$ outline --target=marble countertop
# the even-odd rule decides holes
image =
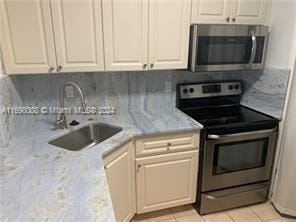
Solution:
[[[1,148],[0,177],[1,200],[0,217],[1,221],[96,221],[115,221],[112,205],[103,164],[102,157],[130,139],[140,135],[195,130],[201,129],[203,126],[175,108],[167,108],[167,110],[149,112],[142,110],[135,110],[113,116],[98,118],[99,122],[109,123],[124,128],[121,132],[93,147],[79,151],[69,151],[48,144],[48,141],[73,129],[61,130],[53,130],[52,123],[38,120],[28,125],[26,133],[10,142],[9,146]],[[87,123],[82,123],[78,128]]]

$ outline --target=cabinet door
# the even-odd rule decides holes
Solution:
[[[198,151],[188,151],[180,153],[162,155],[151,157],[140,158],[136,160],[137,168],[137,173],[136,177],[137,183],[137,213],[142,213],[191,203],[195,202],[196,195],[197,173],[197,161]]]
[[[55,58],[53,35],[50,10],[50,5],[48,0],[41,1],[37,0],[24,1],[16,0],[2,0],[0,3],[0,14],[2,22],[0,28],[2,50],[5,69],[7,74],[45,73],[49,72],[52,67],[56,67]]]
[[[127,222],[131,220],[135,213],[135,205],[136,201],[135,196],[135,178],[134,155],[134,151],[133,146],[131,141],[110,154],[104,159],[105,167],[107,175],[109,189],[115,213],[116,221]]]
[[[265,22],[265,18],[268,1],[269,0],[237,0],[233,2],[231,23],[238,24],[262,24],[262,26]]]
[[[231,0],[192,0],[192,15],[191,22],[194,23],[204,23],[223,24],[227,24],[230,22],[231,6]]]
[[[191,2],[188,0],[150,0],[149,5],[149,69],[170,69],[187,68],[188,62],[189,28],[190,30],[190,16]]]
[[[52,13],[56,46],[57,60],[57,64],[63,69],[59,70],[65,72],[86,71],[100,71],[104,70],[103,50],[101,4],[100,0],[56,0],[51,1]]]
[[[105,63],[106,70],[142,70],[147,68],[148,51],[147,53],[148,46],[148,0],[107,0],[103,0],[103,13],[104,35]]]

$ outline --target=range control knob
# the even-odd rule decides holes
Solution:
[[[233,88],[233,85],[229,85],[228,89],[231,90],[233,90],[234,86]]]
[[[194,88],[190,88],[189,91],[191,93],[195,92],[194,91]]]
[[[238,84],[236,85],[235,86],[236,91],[238,88],[239,90],[239,85]]]
[[[186,87],[184,90],[183,88],[183,93],[186,94],[188,93],[188,89]]]

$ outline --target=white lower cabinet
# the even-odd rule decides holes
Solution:
[[[139,214],[158,210],[187,204],[195,202],[196,198],[197,177],[198,167],[198,155],[199,131],[191,131],[193,132],[174,133],[140,137],[123,145],[103,158],[110,192],[116,219],[119,222],[126,222],[131,220],[136,213]]]
[[[176,153],[140,158],[136,159],[136,167],[137,197],[137,213],[143,213],[162,209],[187,204],[195,202],[196,195],[198,152],[196,149],[195,151],[191,151]]]
[[[135,213],[136,206],[135,189],[135,179],[134,156],[134,148],[132,142],[129,142],[124,145],[105,157],[104,158],[105,169],[106,171],[109,189],[115,214],[116,221],[121,222],[127,222],[131,220]]]

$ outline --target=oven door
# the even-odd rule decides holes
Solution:
[[[277,128],[264,130],[223,135],[216,135],[208,134],[205,142],[204,151],[204,159],[202,189],[202,191],[209,191],[246,184],[262,181],[269,180],[271,172],[273,157],[275,147],[277,132]]]
[[[191,71],[210,71],[233,70],[256,69],[263,69],[264,67],[265,54],[268,30],[268,27],[264,26],[232,25],[193,25],[191,29]]]

